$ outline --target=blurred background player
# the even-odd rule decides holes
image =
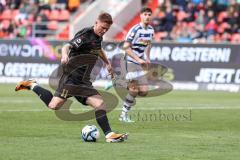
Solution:
[[[148,92],[148,85],[147,78],[145,75],[145,70],[147,70],[150,63],[150,56],[151,42],[153,38],[154,31],[153,27],[148,24],[151,22],[152,10],[149,8],[146,7],[142,8],[140,13],[141,22],[132,27],[128,33],[125,40],[124,45],[123,47],[126,53],[126,68],[127,72],[126,79],[129,80],[128,87],[129,92],[126,97],[122,107],[122,112],[119,118],[120,121],[127,122],[134,122],[128,117],[128,113],[132,106],[135,105],[135,101],[136,96],[146,96]],[[144,52],[146,56],[146,59],[144,59]]]
[[[102,41],[102,37],[109,29],[113,22],[110,14],[106,13],[101,13],[98,17],[93,27],[84,28],[77,33],[72,40],[63,46],[62,51],[62,55],[61,62],[64,68],[64,72],[61,77],[59,81],[58,87],[54,95],[49,91],[45,89],[40,86],[33,80],[23,81],[18,83],[15,90],[18,91],[24,89],[33,90],[45,104],[51,109],[58,109],[68,100],[66,99],[74,95],[67,94],[75,91],[79,86],[83,87],[84,89],[79,90],[78,95],[74,96],[78,101],[84,105],[88,105],[92,106],[95,110],[96,121],[99,125],[103,131],[106,137],[106,142],[121,142],[126,138],[126,134],[117,134],[113,132],[110,127],[106,113],[106,105],[103,101],[101,96],[96,89],[94,89],[90,80],[90,74],[99,56],[106,63],[109,73],[112,74],[112,68],[110,63],[106,57],[106,55],[102,49],[101,45]],[[78,64],[84,57],[85,64]],[[70,90],[67,86],[71,86],[74,88]],[[76,61],[76,60],[80,56],[81,59]],[[91,58],[89,60],[89,54]],[[93,63],[89,63],[90,60]],[[72,72],[68,71],[72,69]]]

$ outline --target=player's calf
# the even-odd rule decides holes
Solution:
[[[96,120],[98,124],[101,128],[105,135],[110,134],[108,133],[112,132],[106,113],[107,113],[106,111],[106,107],[104,102],[100,95],[93,95],[95,96],[91,96],[87,98],[86,103],[87,104],[91,106],[95,109],[95,114]]]
[[[128,113],[132,107],[133,106],[136,104],[135,95],[134,97],[130,91],[125,98],[124,103],[123,101],[122,111],[119,117],[119,121],[126,122],[135,122],[133,121],[132,121],[128,115]]]

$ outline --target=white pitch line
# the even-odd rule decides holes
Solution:
[[[139,108],[134,110],[157,110],[161,109],[166,110],[191,110],[189,109],[193,110],[197,110],[204,109],[204,110],[211,109],[222,109],[220,110],[224,109],[228,110],[226,109],[240,109],[240,106],[232,107],[228,107],[220,106],[216,107],[218,106],[211,107],[207,107],[207,106],[205,107],[157,107],[151,108],[153,107],[149,108]]]
[[[240,107],[168,107],[170,108],[162,107],[157,107],[155,108],[142,108],[132,109],[135,111],[141,111],[141,110],[145,111],[149,111],[166,110],[214,110],[212,109],[217,110],[227,110],[231,109],[232,110],[236,109],[240,109]],[[18,110],[10,109],[2,109],[4,110],[0,110],[0,113],[7,112],[55,112],[53,111],[49,109],[50,110],[36,109],[22,109]],[[77,111],[89,111],[89,109],[71,109],[70,111],[72,112]],[[121,111],[123,109],[119,108],[117,108],[113,110],[117,111]]]
[[[5,104],[5,103],[9,104],[18,103],[33,103],[36,101],[30,100],[22,100],[18,99],[20,100],[12,99],[0,99],[0,104]]]
[[[0,113],[5,112],[49,112],[52,110],[44,110],[38,109],[40,110],[36,109],[31,109],[33,110],[29,109],[25,109],[17,110],[5,109],[7,110],[3,109],[5,110],[0,110]]]
[[[142,107],[135,106],[132,110],[138,111],[139,110],[147,110],[151,111],[162,110],[198,110],[217,109],[221,110],[226,109],[224,110],[233,109],[240,109],[240,106],[228,106],[230,107],[223,106],[224,104],[199,104],[195,104],[195,107],[185,103],[178,103],[174,104],[161,102],[157,104],[160,106],[158,107],[146,107],[142,108]],[[47,112],[52,110],[48,109],[50,110],[42,109],[1,109],[1,106],[0,108],[0,112]],[[6,105],[5,104],[24,103],[35,103],[35,100],[31,100],[13,99],[9,100],[5,99],[0,99],[0,105],[2,104]],[[91,109],[89,108],[84,108],[84,107],[80,109],[73,108],[75,109],[70,109],[72,112],[77,111],[85,111]],[[123,110],[119,107],[117,108],[113,109],[117,111]],[[161,107],[163,106],[169,106],[167,107]],[[229,104],[225,104],[226,105],[228,105]],[[75,100],[74,102],[76,103]]]

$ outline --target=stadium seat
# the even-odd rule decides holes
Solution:
[[[60,12],[57,10],[52,10],[48,18],[50,19],[48,20],[54,20],[58,21],[60,17]]]
[[[44,9],[43,12],[46,16],[47,17],[49,18],[50,16],[50,10]]]
[[[19,10],[17,9],[15,9],[15,11],[14,9],[12,13],[13,17],[14,18],[19,14]]]
[[[185,20],[183,19],[187,18],[187,15],[185,11],[181,10],[177,13],[177,20],[180,21]]]
[[[58,26],[58,22],[56,21],[50,21],[47,26],[48,29],[53,30],[57,30]]]
[[[188,26],[192,28],[196,26],[196,23],[194,22],[190,22],[189,21]]]
[[[33,14],[29,14],[28,17],[28,21],[30,22],[34,22],[34,15]]]
[[[167,32],[159,32],[154,35],[155,41],[161,41],[161,39],[167,37]]]
[[[0,23],[2,23],[2,28],[4,29],[8,29],[10,25],[10,21],[8,20],[4,20]]]
[[[12,13],[13,12],[9,9],[5,9],[7,10],[4,10],[1,16],[2,19],[5,20],[11,20],[13,18]]]
[[[222,13],[221,11],[217,17],[217,21],[219,22],[221,22],[226,18],[228,18],[228,13],[226,11],[222,11]]]
[[[240,43],[240,33],[236,33],[232,35],[231,40],[232,43]]]
[[[64,31],[60,32],[60,34],[58,36],[59,39],[64,40],[68,40],[69,38],[69,25],[68,25],[62,30]]]
[[[65,9],[60,11],[59,20],[62,21],[68,21],[70,17],[70,14],[68,10]]]

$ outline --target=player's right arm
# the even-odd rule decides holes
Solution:
[[[79,34],[77,33],[72,40],[65,44],[62,48],[62,54],[61,63],[64,64],[68,63],[69,59],[69,53],[71,49],[75,49],[76,50],[78,49],[85,43],[86,39],[83,35],[84,30],[82,30],[78,32],[80,33]],[[81,31],[82,34],[80,34]]]
[[[69,55],[68,57],[70,51],[72,47],[72,45],[68,43],[66,44],[62,47],[62,52],[61,63],[64,64],[68,63],[69,59]]]
[[[123,47],[123,48],[127,54],[129,56],[138,62],[139,64],[144,65],[146,63],[143,59],[139,58],[136,54],[134,54],[131,48],[131,42],[127,41],[125,41]]]

